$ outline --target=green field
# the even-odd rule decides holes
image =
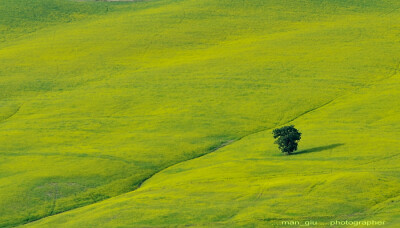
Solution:
[[[26,226],[44,227],[284,227],[287,221],[318,221],[320,227],[329,227],[330,221],[341,220],[357,221],[366,220],[385,221],[385,227],[400,227],[400,112],[400,1],[393,0],[161,0],[126,2],[108,2],[57,0],[0,0],[0,227]],[[293,123],[303,134],[298,153],[290,156],[281,155],[273,141],[272,128]]]

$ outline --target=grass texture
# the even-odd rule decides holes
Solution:
[[[335,219],[382,219],[394,227],[399,224],[398,208],[400,185],[398,148],[399,130],[399,34],[400,5],[397,1],[327,0],[252,1],[230,0],[160,0],[128,3],[56,1],[1,1],[0,9],[0,60],[0,226],[9,227],[24,224],[35,227],[157,227],[190,225],[202,227],[219,226],[278,226],[281,221],[295,219],[317,219],[325,223]],[[271,129],[291,122],[304,134],[298,154],[291,156],[281,156],[272,142]]]

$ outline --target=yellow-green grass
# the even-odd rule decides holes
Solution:
[[[17,38],[49,26],[80,20],[96,15],[103,15],[122,7],[125,4],[112,5],[101,2],[84,2],[60,0],[0,0],[0,44],[14,40]]]
[[[197,227],[281,227],[289,221],[300,221],[301,225],[306,221],[318,222],[320,227],[330,227],[330,222],[341,221],[385,221],[385,227],[398,227],[400,218],[398,209],[400,188],[398,139],[400,138],[400,115],[397,111],[400,104],[400,73],[368,88],[359,90],[350,95],[339,98],[327,105],[300,117],[291,123],[303,131],[303,138],[298,152],[290,156],[279,155],[268,130],[248,136],[211,154],[175,165],[157,174],[147,181],[137,190],[105,201],[31,223],[29,227],[160,227],[191,225]]]
[[[372,97],[387,90],[369,88],[398,71],[398,26],[395,22],[400,16],[395,9],[400,6],[396,1],[269,1],[199,0],[161,1],[137,2],[126,5],[106,14],[86,18],[66,24],[62,21],[30,34],[3,43],[0,50],[0,179],[0,227],[25,223],[134,190],[144,180],[171,165],[200,156],[231,140],[242,139],[214,154],[182,164],[190,173],[167,170],[150,179],[137,192],[164,186],[167,192],[151,191],[141,199],[134,192],[106,202],[108,209],[68,221],[68,226],[102,223],[112,226],[117,224],[158,225],[223,223],[252,223],[265,214],[267,219],[276,216],[299,216],[307,205],[300,206],[285,214],[293,205],[289,197],[301,196],[303,189],[315,184],[317,180],[351,186],[363,179],[380,184],[380,175],[389,182],[373,188],[368,196],[375,195],[377,203],[394,193],[399,180],[387,173],[355,172],[356,162],[387,157],[395,152],[394,140],[396,131],[393,127],[381,132],[391,122],[363,129],[356,114],[368,99],[350,94],[357,90]],[[302,149],[333,145],[331,151],[338,151],[328,157],[322,153],[308,153],[291,157],[277,156],[268,131],[242,138],[247,135],[286,123],[300,116],[310,117],[309,123],[299,122],[299,128],[304,133]],[[371,204],[358,195],[356,189],[348,188],[349,196],[341,201],[351,206],[335,208],[327,191],[314,194],[325,196],[315,217],[348,214],[361,211]],[[106,221],[96,219],[108,214],[124,214],[112,203],[131,205],[135,199],[141,200],[134,211],[122,208],[130,218]],[[322,110],[340,105],[350,113],[335,122],[323,114]],[[389,115],[390,103],[375,101],[387,109],[365,109],[366,119]],[[258,184],[268,189],[276,186],[275,190],[263,193],[266,201],[258,208],[253,199]],[[326,173],[327,167],[337,168],[338,172]],[[349,204],[352,198],[359,199],[357,204]],[[215,174],[215,169],[222,169],[223,173]],[[173,185],[182,180],[183,185]]]

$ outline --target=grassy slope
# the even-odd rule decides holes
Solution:
[[[280,1],[204,1],[165,1],[133,4],[130,9],[89,20],[55,26],[8,43],[0,49],[1,122],[0,141],[0,225],[8,225],[22,223],[120,194],[134,189],[140,182],[156,172],[175,163],[201,155],[222,142],[240,137],[255,131],[280,125],[345,93],[370,85],[389,74],[398,63],[398,49],[394,19],[399,15],[392,11],[395,2],[371,1],[367,4],[356,1],[289,1],[284,4]],[[228,175],[238,175],[248,180],[252,178],[264,180],[266,173],[273,174],[278,165],[263,156],[261,163],[269,161],[272,167],[261,172],[241,172],[242,167]],[[199,210],[199,223],[216,213],[206,203],[204,211],[209,210],[209,217]],[[152,208],[161,208],[148,200],[149,210],[143,210],[143,220],[133,221],[146,225],[145,216]],[[191,188],[197,196],[202,190],[200,186]],[[343,153],[354,150],[346,145],[336,149],[347,148]],[[212,173],[205,172],[202,177],[214,178]],[[225,215],[217,215],[214,220],[223,219]],[[170,224],[188,221],[183,218]],[[306,175],[303,185],[310,183]],[[232,155],[220,158],[227,161]],[[273,149],[265,142],[265,148]],[[279,177],[282,182],[290,180]],[[152,180],[144,186],[151,186]]]
[[[314,220],[327,227],[331,220],[377,220],[386,221],[387,227],[398,227],[400,220],[398,211],[400,188],[398,139],[400,135],[400,114],[396,111],[400,105],[400,74],[336,100],[331,103],[297,119],[292,123],[302,130],[304,137],[298,154],[290,156],[278,155],[269,130],[251,135],[214,153],[186,162],[178,164],[159,173],[147,181],[138,190],[92,205],[58,215],[33,223],[29,227],[127,227],[160,227],[182,225],[213,227],[259,226],[264,227],[281,227],[282,221],[291,220]]]
[[[84,19],[96,15],[102,15],[120,8],[124,4],[112,5],[100,2],[82,2],[63,0],[0,0],[0,44],[14,40],[17,38],[52,25],[71,22]]]

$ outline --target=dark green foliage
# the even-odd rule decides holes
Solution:
[[[273,137],[276,139],[275,144],[278,144],[279,148],[282,152],[283,153],[289,154],[297,150],[298,142],[301,138],[301,133],[292,125],[288,126],[285,126],[281,128],[274,129],[273,132]]]

